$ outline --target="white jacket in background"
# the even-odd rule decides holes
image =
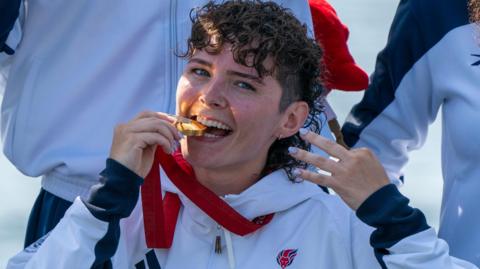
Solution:
[[[206,4],[208,0],[112,0],[90,1],[34,0],[28,1],[27,12],[20,12],[20,16],[6,42],[15,52],[12,57],[0,52],[0,68],[7,79],[1,110],[1,135],[4,154],[23,174],[34,177],[42,176],[42,188],[64,199],[72,201],[78,196],[84,197],[92,185],[98,182],[98,175],[109,152],[114,126],[119,123],[126,122],[142,111],[148,110],[175,113],[175,94],[177,82],[184,68],[184,61],[176,56],[174,52],[185,52],[186,40],[191,30],[190,9]],[[310,10],[306,0],[276,0],[282,5],[289,8],[312,29]]]

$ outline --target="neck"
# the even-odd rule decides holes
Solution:
[[[266,162],[262,162],[261,165],[254,166],[250,165],[246,165],[244,168],[232,167],[220,169],[212,169],[194,168],[195,174],[199,182],[219,196],[223,196],[229,194],[239,194],[257,182],[260,178],[260,175]]]

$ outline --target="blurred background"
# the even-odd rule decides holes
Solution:
[[[376,55],[384,46],[387,38],[388,30],[394,14],[398,1],[388,0],[330,0],[331,4],[335,7],[341,19],[350,29],[349,47],[355,59],[369,74],[373,71]],[[25,229],[30,209],[38,193],[40,186],[40,180],[24,176],[15,169],[1,153],[0,155],[0,175],[2,182],[0,189],[0,268],[5,268],[7,259],[22,249]],[[411,155],[410,162],[404,171],[407,184],[400,190],[409,197],[413,206],[420,208],[427,216],[427,220],[431,226],[438,228],[440,201],[442,186],[440,163],[440,121],[431,126],[429,136],[424,147]],[[361,99],[363,93],[347,93],[335,91],[329,95],[330,103],[338,115],[338,119],[342,124],[351,107]]]

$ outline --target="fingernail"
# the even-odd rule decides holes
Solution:
[[[299,131],[300,135],[302,136],[306,135],[309,131],[308,129],[304,128],[300,128]]]
[[[299,177],[295,177],[297,178],[294,178],[294,182],[296,183],[300,183],[304,181],[304,179]]]
[[[292,171],[292,175],[296,178],[300,176],[301,175],[301,171],[297,168],[296,168]]]
[[[172,150],[171,154],[172,154],[177,151],[179,147],[179,143],[178,141],[174,141],[172,145]]]
[[[289,146],[288,151],[290,154],[294,154],[298,153],[298,148],[294,147],[290,147]]]

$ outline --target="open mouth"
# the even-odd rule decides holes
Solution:
[[[195,120],[203,125],[207,127],[203,135],[205,137],[224,137],[229,135],[233,132],[232,128],[227,125],[226,124],[216,120],[201,118],[203,117],[193,116],[191,119]]]

